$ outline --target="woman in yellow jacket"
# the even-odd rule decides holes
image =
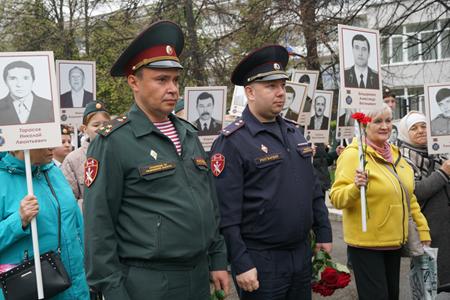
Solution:
[[[398,148],[388,143],[392,127],[392,113],[388,105],[384,104],[381,108],[366,114],[373,119],[367,126],[365,143],[367,147],[366,154],[366,174],[359,170],[359,157],[356,139],[346,148],[337,161],[336,178],[331,190],[331,202],[337,208],[343,210],[343,217],[344,239],[348,246],[348,252],[353,267],[358,293],[360,300],[368,299],[372,300],[381,299],[398,299],[399,295],[400,253],[401,246],[406,242],[408,234],[408,211],[407,196],[403,191],[398,179],[388,168],[389,167],[396,172],[403,185],[409,193],[411,206],[411,214],[418,228],[420,238],[423,244],[430,244],[429,228],[413,193],[414,189],[414,176],[413,171],[406,161],[399,155]],[[362,185],[366,185],[367,207],[367,231],[362,233],[361,222],[360,189]]]

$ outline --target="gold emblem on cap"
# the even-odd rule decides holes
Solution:
[[[274,63],[273,67],[274,67],[275,70],[280,70],[281,68],[279,64],[278,63]]]
[[[267,146],[266,146],[262,144],[261,145],[261,150],[265,153],[267,154],[268,153],[268,149]]]
[[[99,103],[98,103],[95,105],[96,109],[101,109],[102,107],[103,106]]]
[[[173,51],[173,48],[169,45],[167,45],[166,48],[166,52],[168,55],[172,55]]]

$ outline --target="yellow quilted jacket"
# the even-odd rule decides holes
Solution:
[[[361,223],[360,191],[354,183],[355,172],[359,165],[358,147],[355,138],[353,142],[346,148],[338,159],[335,179],[330,195],[332,204],[338,209],[343,209],[343,219],[344,239],[347,244],[360,247],[387,247],[400,246],[406,242],[408,234],[408,212],[407,199],[396,177],[386,167],[389,163],[368,145],[366,158],[367,162],[366,168],[369,174],[368,186],[366,190],[368,214],[367,225],[367,232],[362,232]],[[413,171],[406,161],[401,158],[395,168],[410,196],[412,217],[416,224],[422,241],[431,240],[427,221],[421,212],[420,207],[414,194],[414,176]],[[397,146],[391,146],[394,161],[398,160],[399,154]]]

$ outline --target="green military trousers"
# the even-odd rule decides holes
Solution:
[[[142,300],[146,299],[153,300],[206,300],[210,299],[209,271],[207,259],[205,258],[193,268],[180,270],[165,270],[157,269],[137,263],[127,264],[124,271],[126,275],[125,287],[131,300]]]

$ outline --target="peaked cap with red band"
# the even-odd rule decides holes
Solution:
[[[236,67],[233,72],[231,78],[232,83],[236,85],[243,86],[247,85],[254,81],[268,81],[282,79],[288,79],[285,69],[289,58],[288,51],[283,46],[277,45],[270,45],[255,50],[242,59],[240,63]]]
[[[178,57],[182,52],[184,44],[184,37],[180,27],[173,22],[164,20],[156,22],[152,24],[138,35],[123,52],[111,68],[110,74],[113,76],[127,76],[132,74],[140,68],[144,67],[160,69],[165,69],[174,68],[181,69],[183,68],[179,61]]]

